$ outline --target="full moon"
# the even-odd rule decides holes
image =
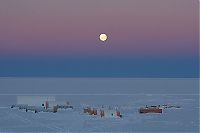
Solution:
[[[108,37],[106,34],[100,34],[99,39],[104,42],[105,41],[109,38]]]

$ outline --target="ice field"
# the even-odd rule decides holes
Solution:
[[[57,79],[52,78],[44,79],[31,78],[27,79],[19,78],[15,79],[3,78],[0,82],[1,93],[0,98],[0,132],[188,132],[195,133],[199,132],[199,96],[198,79],[106,79],[102,78],[98,79],[67,79],[63,78]],[[55,96],[57,100],[68,100],[74,107],[74,109],[60,110],[56,113],[41,112],[37,113],[16,109],[11,109],[10,105],[16,102],[16,96],[21,95],[46,95]],[[102,105],[111,107],[112,108],[118,108],[121,112],[123,116],[122,118],[102,118],[98,116],[91,116],[83,113],[83,105],[88,105],[97,107]],[[164,109],[162,114],[155,114],[151,113],[147,114],[141,114],[137,111],[141,106],[150,105],[161,105],[163,104],[179,105],[182,108],[172,108]]]

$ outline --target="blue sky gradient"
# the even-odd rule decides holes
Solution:
[[[10,57],[0,58],[0,76],[5,77],[65,77],[159,77],[185,78],[194,77],[199,77],[199,60],[198,56],[194,57],[190,57],[185,57],[127,57],[86,57],[79,57],[75,58],[75,57],[72,58],[66,57],[67,58],[61,57]]]

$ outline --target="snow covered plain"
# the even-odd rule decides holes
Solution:
[[[80,79],[72,78],[74,79],[60,78],[46,78],[42,79],[36,78],[1,78],[0,83],[1,92],[0,99],[0,132],[190,132],[195,133],[199,132],[199,87],[198,89],[199,79],[122,79],[117,78],[111,79],[100,78],[90,79]],[[57,101],[68,100],[74,106],[74,110],[60,110],[56,113],[51,113],[39,112],[41,113],[26,112],[22,110],[15,109],[11,109],[9,105],[16,103],[16,96],[21,95],[40,95],[50,95],[55,96]],[[123,116],[122,118],[101,118],[98,116],[90,116],[83,113],[83,105],[102,106],[100,105],[115,107],[119,108]],[[138,114],[138,108],[147,105],[158,105],[169,104],[182,106],[180,109],[164,109],[163,114]]]

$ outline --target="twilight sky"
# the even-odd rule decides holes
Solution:
[[[199,7],[198,0],[102,0],[98,1],[92,0],[0,0],[0,76],[56,76],[79,77],[198,77],[199,47],[199,37],[198,30],[199,18]],[[99,41],[98,37],[100,33],[106,33],[109,37],[108,41],[104,43]]]

